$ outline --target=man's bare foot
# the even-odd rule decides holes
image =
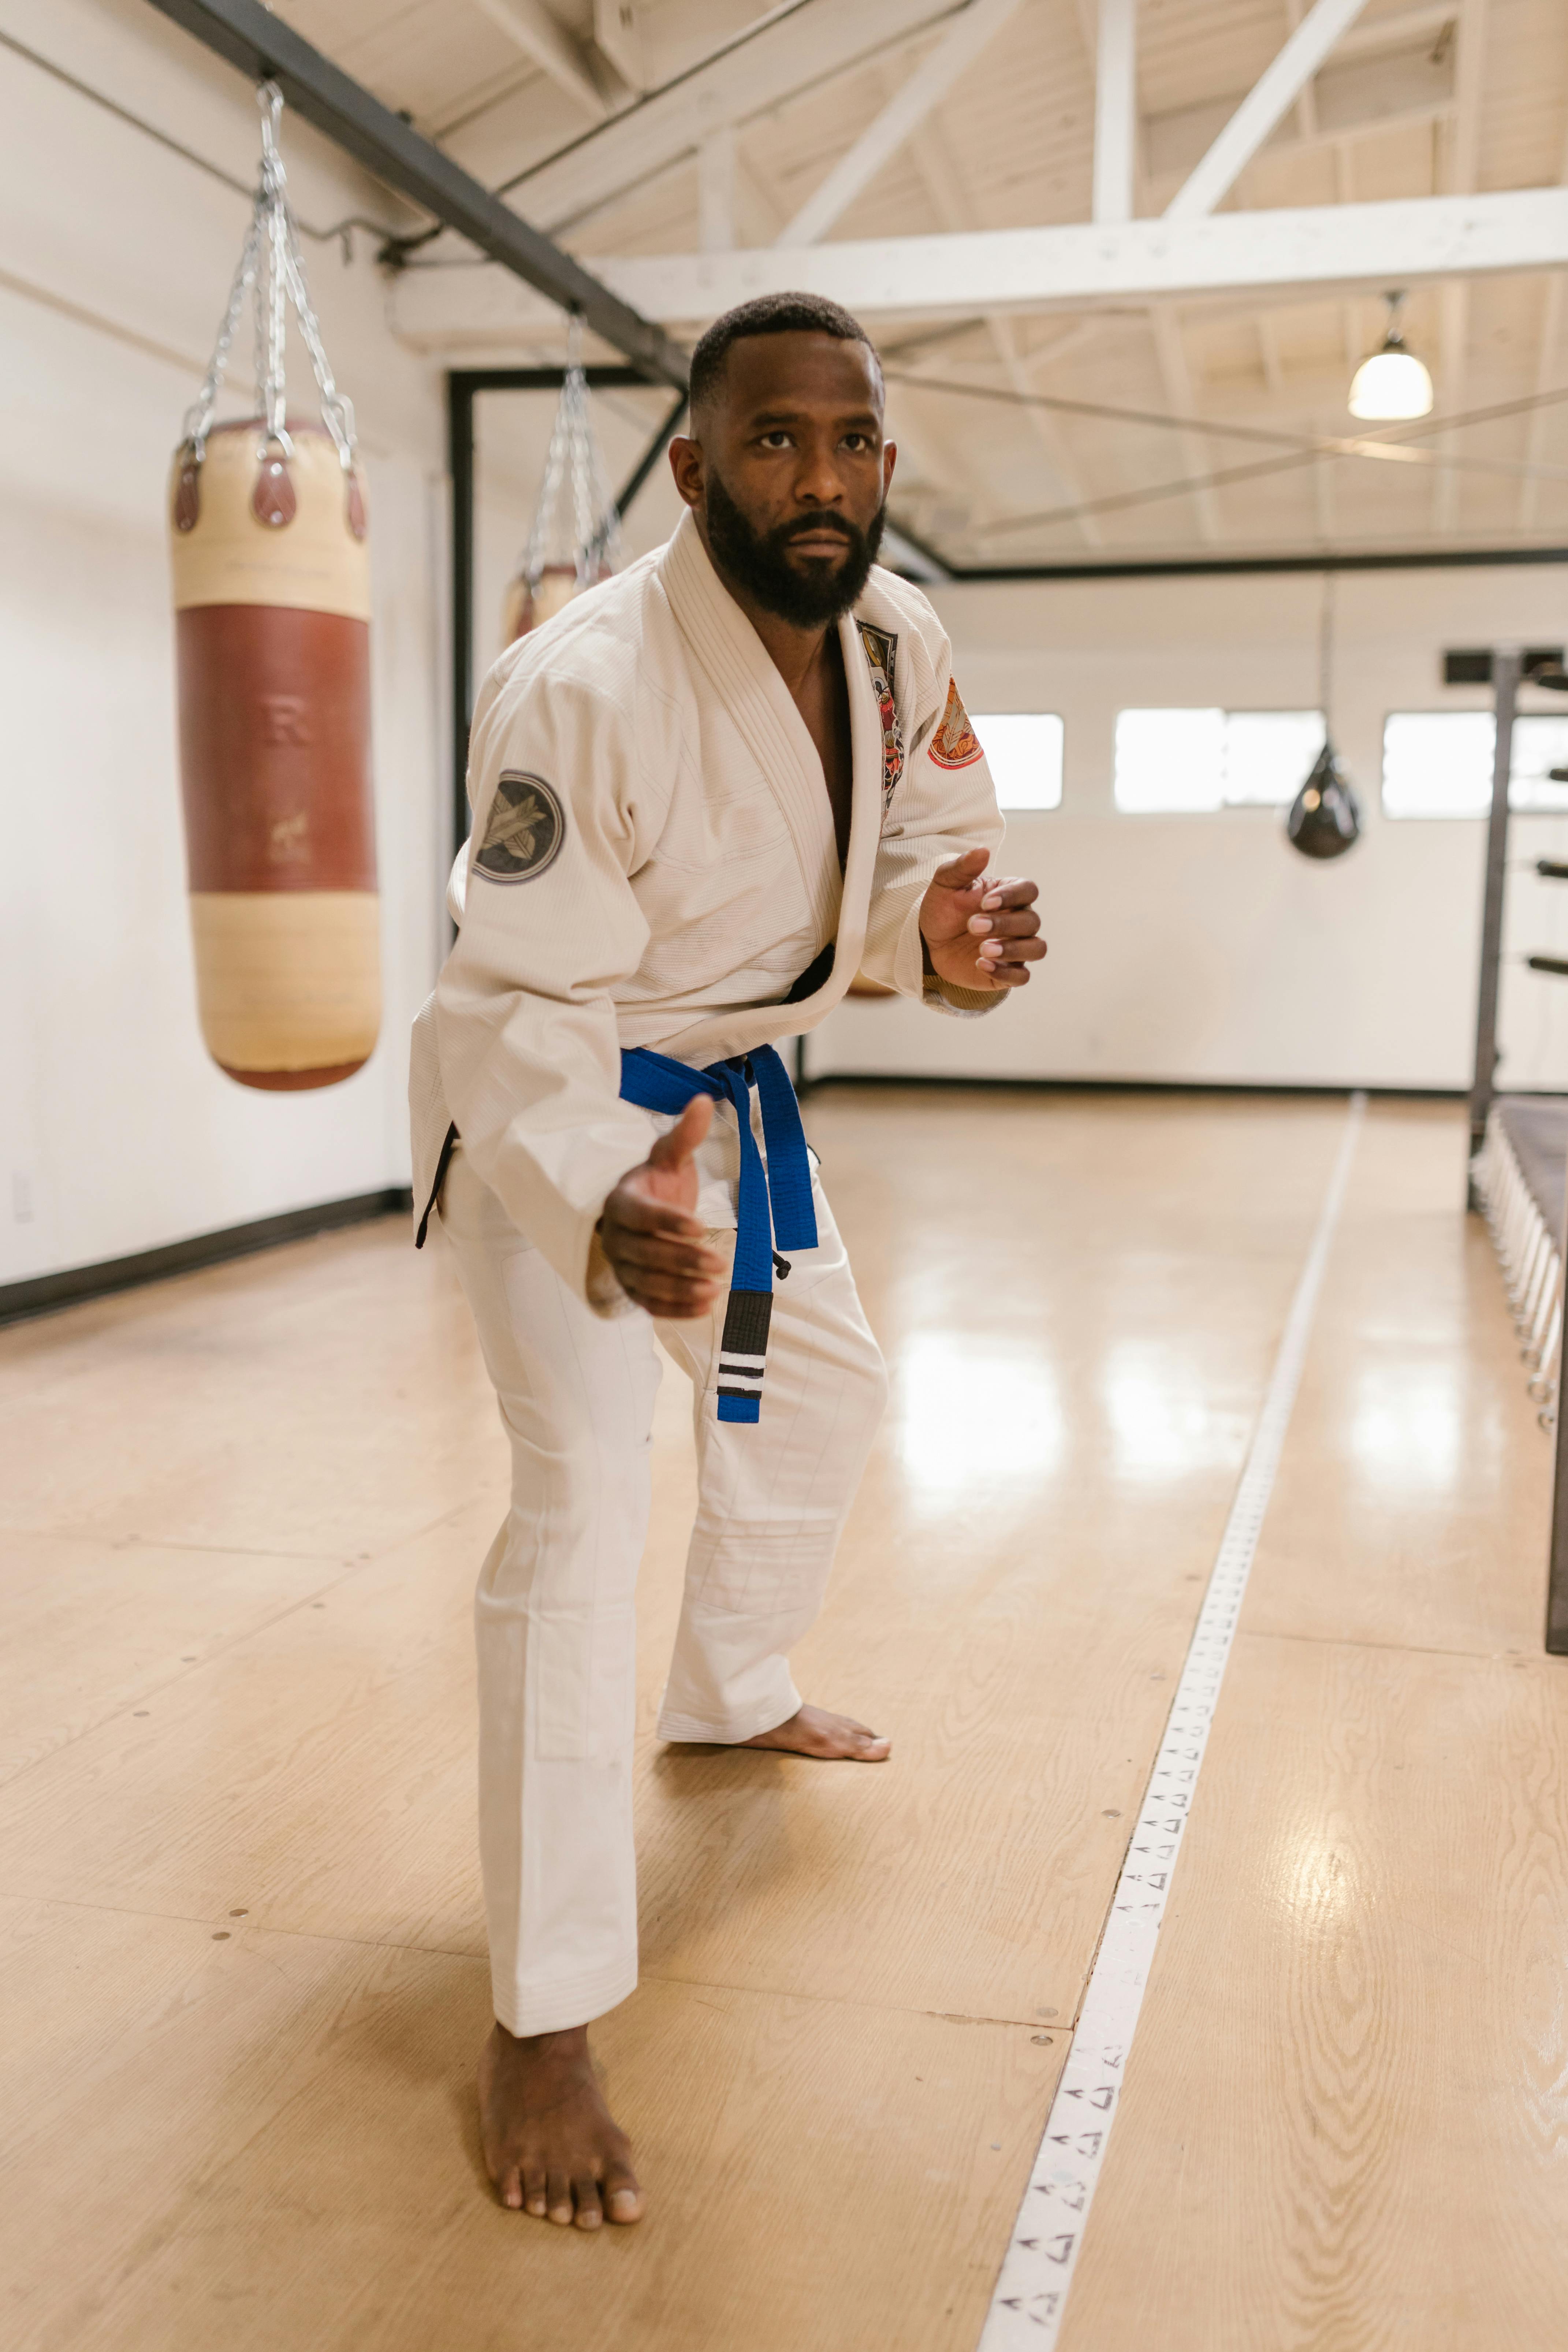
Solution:
[[[504,2207],[585,2230],[596,2229],[604,2220],[628,2224],[641,2219],[645,2200],[631,2165],[629,2142],[609,2115],[590,2062],[586,2026],[525,2038],[514,2037],[497,2022],[480,2057],[479,2082],[482,2147],[487,2170]]]
[[[890,1740],[852,1719],[805,1704],[784,1722],[738,1745],[751,1748],[781,1750],[817,1759],[875,1761],[886,1760],[890,1752]]]

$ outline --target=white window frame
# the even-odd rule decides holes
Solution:
[[[1516,815],[1556,815],[1568,814],[1568,784],[1552,784],[1545,779],[1550,765],[1568,765],[1568,713],[1532,711],[1515,713],[1510,814]],[[1489,709],[1391,710],[1384,713],[1380,778],[1380,805],[1383,815],[1393,823],[1479,823],[1489,814],[1495,732],[1487,746],[1484,793],[1478,791],[1476,804],[1468,809],[1441,811],[1397,806],[1389,801],[1389,730],[1394,721],[1407,719],[1475,722],[1477,735],[1495,727],[1495,712]],[[1547,747],[1538,764],[1521,768],[1521,751],[1527,751],[1537,730],[1549,729],[1562,735],[1561,745]]]
[[[1253,810],[1273,812],[1289,807],[1305,781],[1327,735],[1322,713],[1302,708],[1194,706],[1127,706],[1116,713],[1112,791],[1118,814],[1131,817],[1154,816],[1201,817]],[[1122,720],[1134,718],[1205,719],[1218,721],[1213,754],[1219,776],[1218,796],[1206,802],[1161,808],[1121,798]],[[1253,719],[1310,719],[1319,740],[1311,749],[1303,751],[1299,772],[1292,769],[1293,782],[1276,797],[1229,797],[1226,790],[1229,755],[1228,740],[1233,722]]]

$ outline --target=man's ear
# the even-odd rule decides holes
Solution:
[[[896,444],[885,441],[883,456],[883,496],[885,500],[890,488],[895,469],[898,452]]]
[[[695,509],[701,505],[705,491],[701,445],[689,436],[676,436],[669,444],[668,456],[672,474],[679,495],[688,507]]]

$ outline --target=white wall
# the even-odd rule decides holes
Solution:
[[[446,557],[441,377],[392,341],[371,238],[359,235],[351,266],[334,244],[307,243],[306,261],[330,355],[358,407],[371,502],[374,756],[385,1006],[381,1043],[368,1066],[342,1087],[290,1097],[241,1088],[210,1064],[198,1034],[184,896],[165,530],[166,468],[218,322],[247,216],[248,202],[7,50],[0,50],[0,505],[6,551],[0,587],[0,1282],[114,1256],[281,1211],[408,1181],[405,1096],[408,1024],[433,974],[440,939],[436,887],[448,803],[441,661]],[[136,0],[0,0],[4,28],[246,181],[258,147],[254,104],[246,83]],[[387,221],[392,202],[306,128],[285,121],[285,151],[297,212],[321,226],[355,212]],[[292,348],[298,397],[310,384],[302,352]]]
[[[1333,732],[1362,800],[1366,827],[1353,852],[1320,866],[1287,847],[1278,812],[1245,810],[1172,818],[1118,814],[1111,792],[1114,716],[1124,706],[1315,707],[1321,581],[1292,575],[941,587],[933,595],[955,644],[955,673],[970,709],[1053,709],[1066,719],[1064,801],[1058,812],[1011,817],[1003,866],[1039,877],[1050,958],[1020,998],[980,1022],[948,1022],[900,1002],[851,1000],[811,1040],[811,1069],[994,1076],[1451,1087],[1468,1085],[1473,1045],[1485,826],[1479,822],[1388,822],[1380,812],[1381,733],[1389,709],[1485,707],[1489,695],[1440,686],[1443,647],[1568,639],[1568,566],[1345,574],[1338,582]],[[1502,1005],[1503,1084],[1568,1088],[1568,983],[1523,971],[1516,957],[1530,948],[1568,952],[1568,885],[1548,886],[1512,871]],[[1515,821],[1512,857],[1568,854],[1568,819]],[[1537,695],[1528,707],[1563,711],[1562,698]]]

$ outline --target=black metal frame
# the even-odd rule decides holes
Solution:
[[[254,80],[274,79],[289,105],[383,182],[566,310],[574,313],[646,375],[684,391],[688,374],[687,354],[662,329],[644,318],[527,221],[256,0],[149,0],[152,5]]]
[[[905,538],[942,568],[948,581],[958,583],[1001,584],[1094,580],[1331,573],[1568,563],[1568,546],[1494,548],[1490,550],[1320,551],[1268,556],[1200,557],[956,568],[900,525]]]
[[[1542,658],[1515,645],[1495,648],[1490,664],[1497,720],[1491,800],[1489,818],[1475,1055],[1469,1108],[1471,1161],[1481,1145],[1496,1093],[1497,1029],[1509,835],[1513,735],[1520,687],[1531,679]],[[1554,1436],[1553,1487],[1549,1543],[1545,1649],[1549,1654],[1568,1655],[1568,1287],[1564,1286]],[[1482,1207],[1471,1169],[1467,1202],[1472,1212]],[[1552,969],[1550,960],[1531,958],[1538,969]],[[1558,1235],[1559,1245],[1568,1256],[1568,1235]]]
[[[1512,759],[1512,742],[1519,689],[1523,675],[1523,655],[1518,646],[1497,648],[1492,662],[1496,731],[1491,801],[1489,817],[1475,1053],[1469,1102],[1471,1158],[1480,1149],[1494,1094],[1498,1057],[1497,1027]],[[1481,1206],[1472,1174],[1468,1181],[1468,1206],[1474,1211]]]

